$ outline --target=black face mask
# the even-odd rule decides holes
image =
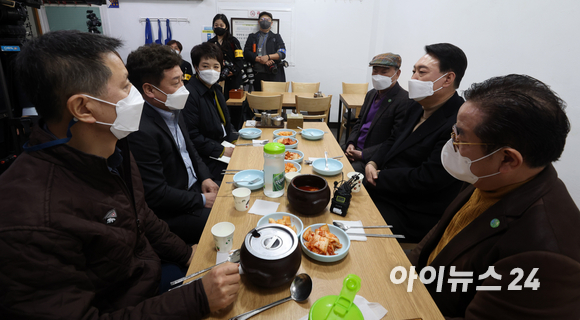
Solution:
[[[260,26],[261,29],[265,30],[270,28],[271,24],[271,22],[269,21],[264,20],[259,22]]]
[[[223,36],[226,32],[226,29],[225,28],[217,27],[215,28],[214,29],[214,33],[219,36]]]

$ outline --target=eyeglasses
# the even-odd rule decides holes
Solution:
[[[458,142],[457,139],[458,134],[457,133],[457,128],[455,123],[452,128],[451,136],[452,142],[454,149],[455,152],[458,152],[458,146],[461,145],[494,145],[496,144],[488,143],[474,143],[462,142]]]

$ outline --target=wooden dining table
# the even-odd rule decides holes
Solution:
[[[356,274],[362,279],[361,288],[358,294],[370,302],[378,302],[389,311],[383,319],[401,320],[408,319],[444,319],[436,305],[423,284],[418,280],[414,280],[412,292],[407,292],[407,280],[399,284],[394,284],[390,277],[392,269],[402,265],[409,273],[410,263],[396,239],[367,237],[367,241],[352,241],[349,251],[345,258],[339,261],[330,263],[319,262],[303,254],[299,273],[308,273],[313,281],[313,289],[307,301],[299,303],[290,301],[256,315],[251,319],[299,319],[307,315],[310,308],[317,299],[329,295],[338,295],[342,289],[343,281],[349,274]],[[188,272],[190,274],[216,264],[216,254],[210,228],[218,222],[229,221],[235,225],[233,249],[240,248],[248,232],[254,228],[261,216],[238,211],[234,207],[232,192],[236,186],[226,183],[232,180],[233,175],[225,175]],[[360,220],[365,226],[384,225],[384,220],[363,186],[361,192],[353,193],[347,215],[342,217],[329,212],[330,203],[323,212],[312,216],[302,215],[292,208],[285,195],[278,198],[267,198],[261,189],[251,192],[250,208],[257,199],[280,203],[276,212],[288,212],[298,216],[303,222],[305,227],[317,223],[330,223],[334,220]],[[250,283],[242,273],[240,290],[237,300],[227,308],[211,314],[209,319],[227,319],[263,306],[289,296],[290,282],[275,288],[263,288]],[[234,151],[227,169],[263,169],[263,148],[252,146],[237,146]],[[323,139],[318,141],[310,141],[302,138],[299,133],[296,137],[299,141],[297,149],[304,152],[305,157],[323,157],[326,150],[330,156],[342,155],[342,151],[332,134],[326,133]],[[346,179],[346,174],[353,170],[347,159],[343,157],[339,159],[344,165],[343,171],[344,177],[340,174],[326,178],[332,189],[335,181]],[[317,128],[329,132],[328,126],[322,122],[308,122],[303,125],[307,128]],[[261,139],[272,139],[274,129],[262,128]],[[302,162],[302,173],[312,173],[312,167]],[[390,229],[373,229],[372,233],[390,234]],[[250,141],[241,139],[237,143],[247,143]]]
[[[312,97],[315,95],[312,93],[308,93],[286,92],[272,92],[254,91],[250,94],[258,96],[272,96],[283,95],[283,109],[294,109],[296,105],[295,96],[307,97]],[[226,101],[227,106],[241,106],[243,102],[246,98],[246,91],[240,99],[233,99],[231,98]]]

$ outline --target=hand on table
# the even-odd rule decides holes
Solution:
[[[376,168],[372,165],[371,164],[367,164],[365,168],[365,176],[367,180],[368,183],[374,186],[376,186],[376,179],[378,179],[378,172]]]
[[[240,277],[238,267],[240,265],[229,262],[214,268],[201,279],[208,301],[210,307],[210,311],[213,312],[224,308],[231,304],[237,297],[240,285]]]
[[[234,149],[234,148],[229,147],[225,147],[224,156],[231,157],[233,153]]]

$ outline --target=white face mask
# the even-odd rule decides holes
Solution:
[[[144,102],[143,98],[137,89],[132,84],[129,95],[123,99],[119,100],[116,104],[87,95],[84,95],[90,98],[116,107],[116,112],[117,116],[113,124],[96,121],[96,123],[112,126],[110,129],[117,139],[122,139],[131,133],[139,130],[140,120]]]
[[[185,105],[189,95],[189,91],[184,87],[186,86],[181,86],[177,91],[171,94],[167,94],[155,86],[151,85],[156,89],[167,96],[166,101],[164,102],[154,97],[155,100],[159,102],[164,104],[169,110],[179,110],[183,109]]]
[[[427,97],[432,96],[436,92],[442,89],[443,87],[438,88],[437,90],[433,90],[434,83],[446,76],[449,73],[446,73],[434,81],[424,81],[412,79],[408,81],[409,97],[410,99],[414,99],[415,101],[419,101]]]
[[[220,73],[214,70],[208,69],[206,70],[202,70],[197,72],[201,80],[210,85],[211,85],[215,84],[218,80],[220,76]]]
[[[504,147],[500,148],[487,155],[475,160],[470,160],[469,158],[462,156],[459,152],[454,150],[453,141],[451,138],[442,149],[441,155],[441,159],[443,166],[450,175],[459,180],[474,184],[480,179],[497,175],[501,172],[497,172],[492,174],[479,177],[473,174],[470,168],[473,163],[484,159],[494,154]]]
[[[373,87],[377,90],[384,90],[388,88],[392,85],[392,79],[396,74],[391,77],[385,76],[377,74],[378,75],[372,75],[372,81]]]

